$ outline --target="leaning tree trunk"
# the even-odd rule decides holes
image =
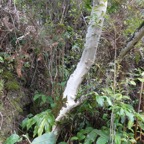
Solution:
[[[63,94],[63,99],[66,99],[66,106],[63,106],[59,114],[56,119],[56,124],[53,128],[53,132],[55,132],[58,136],[59,134],[60,128],[61,126],[57,123],[59,122],[75,107],[81,103],[81,101],[75,101],[78,90],[79,87],[83,80],[85,76],[88,72],[91,67],[94,63],[96,57],[97,49],[99,42],[100,37],[102,32],[102,28],[104,19],[104,16],[106,12],[107,6],[107,0],[93,0],[93,5],[88,28],[86,36],[86,41],[84,46],[84,50],[80,60],[75,70],[71,75],[67,82],[67,84],[65,90]]]
[[[132,36],[128,41],[125,47],[125,48],[122,49],[117,59],[117,62],[120,63],[123,59],[126,54],[132,49],[133,49],[135,45],[140,41],[138,40],[141,40],[144,35],[144,20],[139,27],[137,30],[136,28],[136,30]]]

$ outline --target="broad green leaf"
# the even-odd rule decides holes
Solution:
[[[116,95],[115,93],[116,100],[121,100],[123,98],[121,93],[117,93]]]
[[[144,78],[139,78],[137,79],[141,82],[144,82]]]
[[[48,124],[46,124],[45,127],[45,132],[50,132],[51,130],[51,126]]]
[[[49,116],[47,119],[47,120],[51,126],[52,125],[54,124],[54,117],[52,116]]]
[[[140,120],[138,123],[141,129],[144,130],[144,122],[143,124]]]
[[[135,82],[131,80],[129,83],[130,84],[136,86],[136,83]]]
[[[47,96],[46,95],[42,95],[41,98],[43,103],[45,103],[47,99]]]
[[[33,137],[35,137],[38,133],[38,131],[39,127],[37,126],[35,126],[34,129],[33,133]]]
[[[127,142],[127,139],[126,138],[122,138],[122,140],[121,138],[122,144],[124,143],[125,144],[124,142]]]
[[[124,109],[122,108],[120,108],[120,112],[119,113],[120,115],[124,115]]]
[[[109,97],[105,96],[102,97],[106,98],[106,102],[111,106],[113,105],[111,99]]]
[[[118,134],[116,134],[115,137],[115,144],[121,144],[121,136]]]
[[[42,135],[42,134],[44,130],[45,122],[46,120],[44,118],[40,125],[38,129],[38,136]]]
[[[130,121],[129,119],[128,124],[128,129],[132,130],[133,132],[132,127],[134,125],[133,121]]]
[[[30,119],[33,119],[33,121],[38,122],[41,120],[39,119],[43,117],[39,114],[36,115]]]
[[[143,78],[144,76],[144,72],[143,71],[141,75],[142,75]]]
[[[75,136],[71,138],[72,142],[74,140],[78,140],[78,137]]]
[[[56,144],[56,135],[55,134],[51,132],[52,133],[47,133],[40,136],[36,138],[32,141],[32,144]]]
[[[0,63],[4,63],[4,61],[3,57],[0,56]]]
[[[97,134],[95,130],[92,130],[87,136],[85,142],[85,144],[90,144],[88,143],[94,142],[98,134]]]
[[[84,143],[85,144],[92,144],[92,141],[90,139],[86,139]]]
[[[97,103],[101,106],[105,105],[104,104],[104,100],[102,96],[98,96],[97,94],[96,99]]]
[[[123,96],[122,99],[126,100],[130,100],[130,97],[128,96]]]
[[[79,132],[77,134],[78,139],[81,140],[85,139],[85,135]]]
[[[106,137],[104,137],[100,136],[97,140],[96,144],[106,144],[108,142],[108,138]]]
[[[81,132],[81,133],[86,134],[90,133],[93,129],[92,127],[87,127],[86,129],[82,129]]]
[[[16,144],[14,143],[19,142],[23,139],[18,136],[20,135],[14,134],[13,134],[9,137],[8,137],[4,143],[5,144]]]
[[[32,119],[28,119],[27,123],[26,127],[27,125],[27,130],[28,130],[37,122]]]
[[[27,124],[27,122],[29,118],[25,118],[22,122],[22,126],[21,124],[22,128],[25,128]]]
[[[33,100],[35,101],[41,97],[41,94],[35,94]]]
[[[136,113],[135,115],[140,121],[144,122],[144,114],[142,114]]]
[[[129,120],[133,122],[134,120],[134,114],[131,112],[129,112],[125,110],[125,113]]]

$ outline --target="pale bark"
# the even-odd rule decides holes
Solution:
[[[86,75],[93,64],[95,60],[100,37],[102,32],[102,28],[104,19],[104,16],[106,12],[107,6],[107,0],[93,0],[93,5],[88,28],[86,36],[86,41],[84,46],[84,50],[82,54],[81,58],[75,70],[67,82],[67,84],[65,90],[63,94],[63,99],[67,98],[66,99],[66,106],[62,107],[58,116],[56,119],[56,122],[60,122],[72,109],[82,103],[83,100],[82,100],[75,102],[78,89],[83,80],[85,75]],[[55,132],[59,133],[60,127],[57,123],[53,128],[53,132]]]

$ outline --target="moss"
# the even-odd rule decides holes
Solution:
[[[3,79],[12,80],[14,78],[12,73],[9,71],[4,71],[3,73],[3,77],[2,75]]]
[[[11,81],[9,81],[5,83],[5,86],[7,90],[19,90],[20,88],[19,83],[15,80]]]

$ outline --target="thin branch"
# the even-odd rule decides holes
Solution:
[[[0,127],[0,131],[2,128],[3,120],[3,116],[1,112],[0,113],[1,118]]]

